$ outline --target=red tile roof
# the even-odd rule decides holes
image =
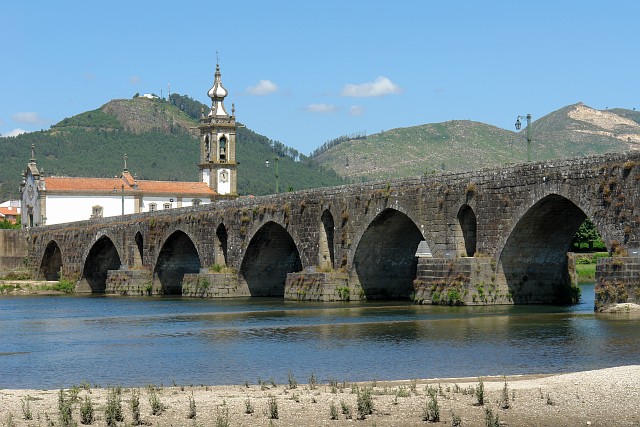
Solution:
[[[120,177],[116,178],[93,178],[49,177],[45,178],[46,192],[51,193],[106,193],[113,192],[114,188],[118,193],[124,183],[125,188],[125,192],[138,192],[144,194],[156,194],[202,196],[212,197],[218,194],[208,187],[207,183],[201,182],[155,181],[147,180],[138,180],[138,189],[135,188],[134,180],[130,179],[130,174],[126,173],[124,179]]]
[[[13,208],[5,207],[0,207],[0,214],[4,216],[15,216],[19,215],[18,209],[14,207]]]

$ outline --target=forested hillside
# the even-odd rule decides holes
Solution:
[[[324,144],[314,152],[314,159],[351,181],[386,179],[448,171],[461,171],[500,166],[527,160],[526,121],[518,133],[482,123],[463,120],[454,121],[399,128],[376,134],[351,138],[337,138]],[[640,113],[626,109],[596,110],[579,103],[557,110],[533,121],[530,130],[531,140],[531,161],[539,161],[623,151],[640,148]]]
[[[37,165],[49,175],[110,177],[122,172],[124,153],[128,155],[128,169],[142,179],[194,181],[198,179],[198,158],[199,142],[193,131],[199,124],[193,117],[199,117],[202,105],[186,96],[172,95],[169,102],[159,99],[136,98],[129,100],[114,100],[97,109],[66,118],[48,130],[1,138],[2,164],[0,171],[0,199],[17,198],[21,172],[25,169],[30,156],[30,145],[35,144]],[[277,155],[280,159],[280,191],[294,190],[340,184],[344,181],[333,172],[324,171],[308,158],[299,155],[297,151],[240,126],[237,131],[238,189],[240,194],[266,194],[275,191],[275,170],[265,168],[265,159],[272,161]]]

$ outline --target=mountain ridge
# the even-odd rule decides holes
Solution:
[[[361,181],[373,179],[389,179],[404,176],[434,173],[438,171],[465,171],[527,161],[526,122],[520,132],[514,132],[483,123],[464,120],[454,120],[445,122],[398,128],[352,140],[345,140],[322,151],[313,158],[323,165],[350,181]],[[580,102],[566,106],[547,114],[531,123],[531,160],[547,160],[623,151],[640,148],[640,113],[626,109],[595,110]]]

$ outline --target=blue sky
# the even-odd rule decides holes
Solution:
[[[0,68],[0,134],[7,136],[21,130],[31,131],[45,129],[66,117],[97,108],[114,98],[131,98],[135,92],[166,94],[169,82],[173,91],[209,104],[206,92],[211,87],[218,51],[224,86],[228,89],[227,108],[235,101],[237,119],[253,130],[308,154],[325,141],[346,134],[365,132],[369,134],[394,128],[466,118],[512,130],[517,115],[532,113],[534,120],[566,105],[581,101],[594,108],[640,108],[638,24],[640,1],[547,1],[525,2],[499,1],[279,1],[89,1],[5,1],[0,7],[3,64]]]

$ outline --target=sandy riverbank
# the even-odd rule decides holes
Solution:
[[[139,389],[141,418],[149,426],[207,426],[214,425],[247,426],[337,426],[353,425],[400,426],[425,425],[423,417],[426,404],[431,400],[427,389],[437,390],[440,419],[439,425],[452,425],[453,415],[460,417],[462,426],[484,426],[487,407],[499,418],[502,426],[640,426],[640,365],[558,375],[506,377],[510,408],[501,409],[505,379],[493,377],[483,379],[485,405],[477,405],[477,395],[469,390],[478,387],[478,378],[415,380],[351,384],[338,383],[337,387],[327,383],[312,386],[300,382],[295,389],[287,384],[256,384],[208,387],[197,385],[158,388],[157,396],[164,408],[161,414],[152,416],[148,388]],[[0,393],[0,424],[18,426],[49,426],[51,421],[59,425],[58,390],[16,390],[2,389]],[[96,419],[92,425],[106,426],[105,412],[107,389],[77,387],[77,401],[71,405],[73,418],[80,425],[80,406],[85,397],[90,397]],[[358,420],[356,388],[371,388],[373,412],[363,420]],[[120,395],[124,420],[118,425],[132,425],[132,413],[130,403],[135,389],[123,389]],[[188,419],[191,395],[195,403],[196,419]],[[33,420],[25,420],[23,406],[28,401]],[[270,401],[277,406],[278,419],[270,419]],[[352,419],[348,419],[342,410],[342,403],[350,408]],[[331,405],[336,407],[338,420],[331,420]],[[247,406],[253,407],[253,413],[247,413]],[[72,394],[68,389],[65,394],[69,399]]]

